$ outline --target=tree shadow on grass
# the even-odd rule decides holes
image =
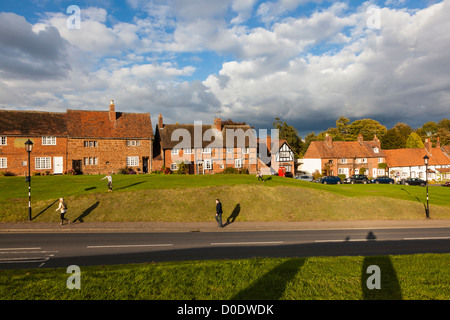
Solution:
[[[361,274],[361,282],[363,297],[364,300],[402,300],[402,294],[398,278],[391,260],[389,256],[369,256],[364,258]],[[369,266],[375,266],[379,267],[379,275],[380,289],[374,288],[370,290],[368,283],[373,284],[376,282],[375,277],[375,272],[368,270]]]
[[[303,266],[307,258],[292,258],[274,268],[258,279],[248,287],[234,295],[230,300],[277,300],[281,298],[287,286],[288,282],[292,281],[302,266]]]
[[[98,201],[95,203],[85,210],[84,210],[82,214],[74,220],[72,221],[74,222],[79,221],[81,223],[85,221],[83,219],[87,216],[96,208],[97,208],[100,202]]]

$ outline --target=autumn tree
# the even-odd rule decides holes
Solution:
[[[406,142],[406,148],[424,148],[424,145],[421,138],[417,133],[413,132],[409,135],[409,136]]]

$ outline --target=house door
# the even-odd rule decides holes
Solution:
[[[54,157],[53,160],[54,161],[53,166],[53,174],[63,174],[63,157]]]
[[[143,173],[148,173],[148,168],[149,158],[147,157],[143,157]]]
[[[197,174],[204,174],[203,167],[203,162],[201,161],[197,163]]]
[[[80,174],[82,171],[82,160],[73,160],[72,163],[72,169],[78,174]]]

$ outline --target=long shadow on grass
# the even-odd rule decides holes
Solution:
[[[240,204],[237,204],[230,215],[227,219],[225,224],[222,226],[224,227],[234,222],[238,216],[241,210]]]
[[[235,295],[230,299],[235,300],[276,300],[280,299],[286,288],[286,286],[296,275],[305,262],[307,258],[292,258],[274,268],[261,277],[248,287]]]
[[[128,188],[141,184],[146,182],[144,181],[140,181],[142,182],[137,182],[129,185],[117,188],[115,188],[115,190],[119,190]]]
[[[36,216],[32,217],[32,220],[35,220],[36,219],[47,210],[59,201],[59,199],[57,199],[54,201],[49,205],[38,213]]]
[[[362,291],[364,300],[402,300],[402,294],[398,278],[396,272],[389,256],[369,256],[364,258],[362,269],[361,280]],[[375,271],[369,266],[377,266],[379,269]],[[379,287],[377,288],[376,286],[378,281]],[[377,272],[379,276],[377,280]]]
[[[83,219],[89,215],[95,208],[97,208],[100,202],[98,200],[97,202],[85,210],[83,212],[80,216],[76,218],[73,222],[79,221],[81,223],[85,221]]]

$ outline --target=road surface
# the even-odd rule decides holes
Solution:
[[[408,228],[316,230],[230,232],[171,232],[95,233],[91,232],[77,233],[0,233],[0,269],[44,268],[65,267],[72,265],[84,266],[93,265],[105,265],[167,261],[249,258],[254,257],[297,257],[353,255],[387,255],[425,253],[450,253],[450,227],[441,228]]]

